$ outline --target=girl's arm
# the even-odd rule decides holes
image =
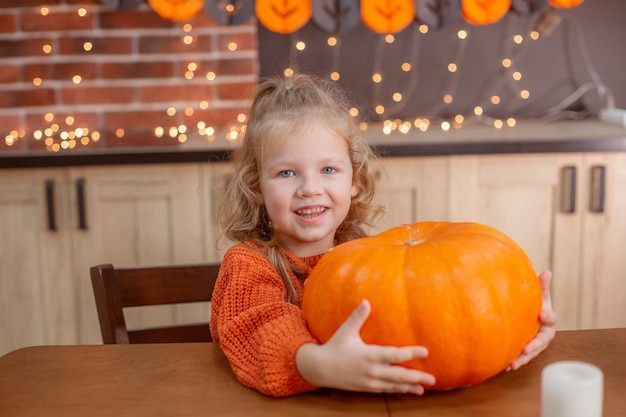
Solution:
[[[431,385],[435,383],[435,376],[396,364],[418,358],[425,358],[428,354],[426,348],[419,346],[404,347],[400,348],[365,344],[358,333],[372,310],[368,301],[364,300],[328,341],[321,345],[310,343],[302,345],[296,353],[296,366],[301,375],[312,384],[325,387],[354,391],[397,393],[411,393],[420,395],[424,393],[424,385]]]

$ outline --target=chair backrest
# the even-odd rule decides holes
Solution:
[[[212,341],[209,329],[208,322],[163,326],[129,330],[126,325],[124,308],[129,307],[187,303],[210,301],[219,269],[220,263],[205,264],[118,268],[110,264],[106,264],[90,267],[90,274],[104,344],[196,342]]]

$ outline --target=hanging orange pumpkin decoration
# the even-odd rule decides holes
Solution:
[[[500,20],[511,8],[511,0],[461,0],[462,8],[462,16],[467,22],[478,25],[485,25],[494,23]]]
[[[563,8],[571,8],[579,5],[585,0],[549,0],[549,5],[554,7]]]
[[[184,21],[195,17],[203,8],[204,4],[204,0],[148,0],[149,4],[156,13],[162,18],[173,21]]]
[[[311,0],[256,0],[255,8],[257,17],[261,24],[271,31],[281,34],[287,34],[295,32],[305,25],[311,19],[312,13],[312,7]]]
[[[305,283],[303,306],[304,317],[312,334],[322,342],[326,342],[362,300],[367,298],[371,305],[371,313],[361,330],[361,336],[365,343],[392,346],[424,345],[430,352],[427,358],[405,362],[404,366],[432,373],[438,382],[431,389],[447,389],[479,383],[504,370],[522,351],[524,347],[537,333],[542,302],[540,284],[530,260],[521,248],[505,234],[490,227],[474,223],[421,222],[392,228],[375,236],[354,240],[337,246],[324,256],[313,270]]]
[[[414,0],[361,0],[361,16],[364,24],[375,32],[383,34],[390,34],[398,32],[406,28],[415,18],[415,7]]]

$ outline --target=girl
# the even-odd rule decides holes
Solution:
[[[220,220],[226,237],[236,242],[225,254],[213,296],[210,327],[215,342],[219,343],[239,380],[245,385],[271,396],[286,396],[325,387],[356,391],[424,394],[424,386],[435,383],[433,375],[396,365],[402,362],[427,356],[427,349],[421,346],[395,347],[368,345],[359,338],[359,331],[371,311],[365,299],[327,343],[321,344],[310,334],[303,319],[301,308],[304,281],[321,257],[336,244],[365,236],[364,226],[369,225],[379,210],[372,203],[374,191],[373,155],[367,142],[360,135],[344,98],[333,84],[304,75],[294,75],[290,77],[270,79],[260,84],[252,104],[244,141],[233,156],[235,174],[227,187],[220,211]],[[545,349],[554,335],[556,318],[550,304],[549,284],[550,273],[539,276],[544,290],[544,310],[540,318],[543,327],[510,368],[515,370]]]

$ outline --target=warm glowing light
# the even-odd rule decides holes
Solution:
[[[72,82],[77,85],[78,84],[80,84],[82,80],[82,77],[79,75],[74,75],[72,78]]]
[[[482,115],[484,111],[482,107],[480,106],[475,106],[473,110],[473,111],[476,116],[480,116]]]
[[[298,51],[303,51],[306,47],[306,46],[305,42],[301,41],[297,41],[295,46]]]
[[[54,115],[51,113],[46,113],[44,116],[44,120],[47,122],[52,122],[50,121],[54,120]]]
[[[462,40],[466,39],[468,35],[467,31],[463,30],[459,30],[457,33],[457,37]]]
[[[507,58],[506,58],[502,60],[502,66],[505,68],[510,68],[512,64],[512,63],[511,59]]]
[[[540,35],[538,31],[531,31],[529,35],[532,40],[538,40],[540,36]]]
[[[330,78],[334,81],[338,81],[340,78],[340,73],[335,71],[330,74]]]
[[[178,136],[178,139],[179,143],[183,143],[187,141],[187,135],[183,134],[182,134]]]
[[[395,102],[400,102],[402,99],[402,94],[398,92],[395,92],[392,97]]]
[[[178,130],[176,126],[171,126],[169,129],[168,135],[172,138],[175,138],[178,134]]]
[[[194,72],[192,71],[186,71],[184,77],[188,80],[192,80],[195,76]]]
[[[503,121],[499,119],[495,119],[493,123],[494,127],[498,129],[501,129],[504,125]]]
[[[444,103],[449,104],[453,102],[453,96],[450,94],[445,94],[443,98]]]
[[[288,77],[292,76],[294,74],[294,70],[291,68],[285,68],[284,73],[285,76]]]
[[[176,113],[176,109],[174,107],[170,107],[166,110],[166,114],[169,116],[174,116]]]
[[[82,128],[77,128],[74,132],[76,137],[79,138],[83,137],[86,134]]]
[[[377,105],[375,108],[375,112],[380,115],[382,115],[385,111],[385,110],[384,106],[380,105]]]
[[[83,47],[84,51],[88,52],[92,50],[93,49],[93,45],[92,42],[87,41],[83,43]]]
[[[36,130],[33,132],[33,136],[35,140],[41,140],[43,137],[43,132],[40,130]]]
[[[406,134],[410,131],[411,127],[411,126],[410,122],[404,122],[406,123],[402,123],[398,128],[398,129],[401,133]]]
[[[44,142],[46,146],[50,146],[54,143],[54,139],[51,137],[46,137],[46,140],[45,138]]]
[[[403,63],[402,63],[401,67],[402,71],[407,72],[411,70],[411,64],[407,62]]]
[[[514,73],[513,71],[512,78],[516,81],[517,81],[521,80],[522,76],[521,72],[517,71],[515,71]]]
[[[87,15],[87,11],[86,9],[81,7],[77,10],[77,14],[81,17],[85,17]]]
[[[247,115],[244,113],[239,113],[237,116],[237,121],[241,123],[245,123],[247,119]]]
[[[454,119],[456,123],[461,124],[464,122],[464,116],[460,114],[457,114]]]
[[[496,105],[500,103],[500,97],[496,95],[495,95],[493,96],[492,96],[490,100],[491,102],[491,103]]]
[[[48,54],[52,52],[52,46],[50,44],[47,44],[43,45],[42,49],[45,54]]]
[[[385,42],[389,44],[392,44],[395,40],[395,39],[394,35],[391,34],[387,34],[385,37]]]
[[[203,110],[204,110],[208,109],[209,105],[209,102],[206,100],[202,100],[199,104],[199,108]]]
[[[197,63],[193,62],[191,62],[187,64],[187,69],[190,71],[196,71],[198,67]]]
[[[91,139],[93,142],[97,142],[99,141],[101,137],[100,132],[96,131],[94,131],[91,135]]]
[[[233,41],[228,43],[227,48],[230,52],[233,52],[237,50],[238,48],[238,44],[235,42]]]
[[[429,31],[428,25],[422,24],[419,27],[419,29],[420,33],[425,34]]]
[[[524,90],[520,91],[520,97],[523,99],[528,99],[530,97],[530,93],[529,90]]]
[[[327,39],[327,44],[332,47],[332,46],[336,46],[338,42],[336,38],[332,36]]]
[[[190,107],[188,107],[184,110],[184,114],[189,117],[193,115],[194,113],[194,109]]]
[[[37,77],[32,80],[34,81],[32,81],[35,86],[40,86],[42,83],[42,79],[38,77]]]
[[[507,119],[507,125],[510,127],[514,127],[516,124],[516,119],[512,117],[511,117]]]
[[[177,127],[179,133],[183,134],[187,132],[187,126],[182,124]]]
[[[216,73],[212,71],[210,71],[206,73],[206,78],[211,81],[216,79]]]
[[[86,146],[89,144],[89,138],[87,137],[83,137],[80,139],[81,145]]]
[[[523,36],[521,35],[515,35],[513,38],[513,42],[517,44],[521,44],[523,41]]]
[[[185,45],[191,45],[193,42],[193,36],[189,35],[185,35],[182,40]]]
[[[184,24],[182,28],[184,32],[189,33],[193,28],[191,24],[187,23],[185,24]]]
[[[65,123],[69,126],[73,125],[75,121],[74,117],[72,116],[67,116],[65,120]]]
[[[353,117],[357,117],[359,114],[359,110],[357,108],[353,107],[351,109],[350,107],[349,114]]]
[[[443,131],[449,131],[451,127],[450,123],[447,121],[443,121],[440,126]]]
[[[44,6],[40,8],[40,13],[42,16],[46,16],[50,13],[50,9],[48,7]]]
[[[389,135],[392,131],[392,128],[390,124],[387,124],[383,126],[382,130],[385,135]]]
[[[374,73],[372,76],[372,81],[376,83],[380,83],[382,80],[382,75],[379,73]]]
[[[116,137],[121,138],[123,138],[125,134],[125,133],[124,129],[120,128],[117,128],[115,132]]]
[[[366,131],[368,128],[368,123],[363,121],[359,123],[359,129],[362,131]]]
[[[457,71],[457,65],[455,63],[451,63],[449,64],[448,65],[448,71],[453,73]]]

